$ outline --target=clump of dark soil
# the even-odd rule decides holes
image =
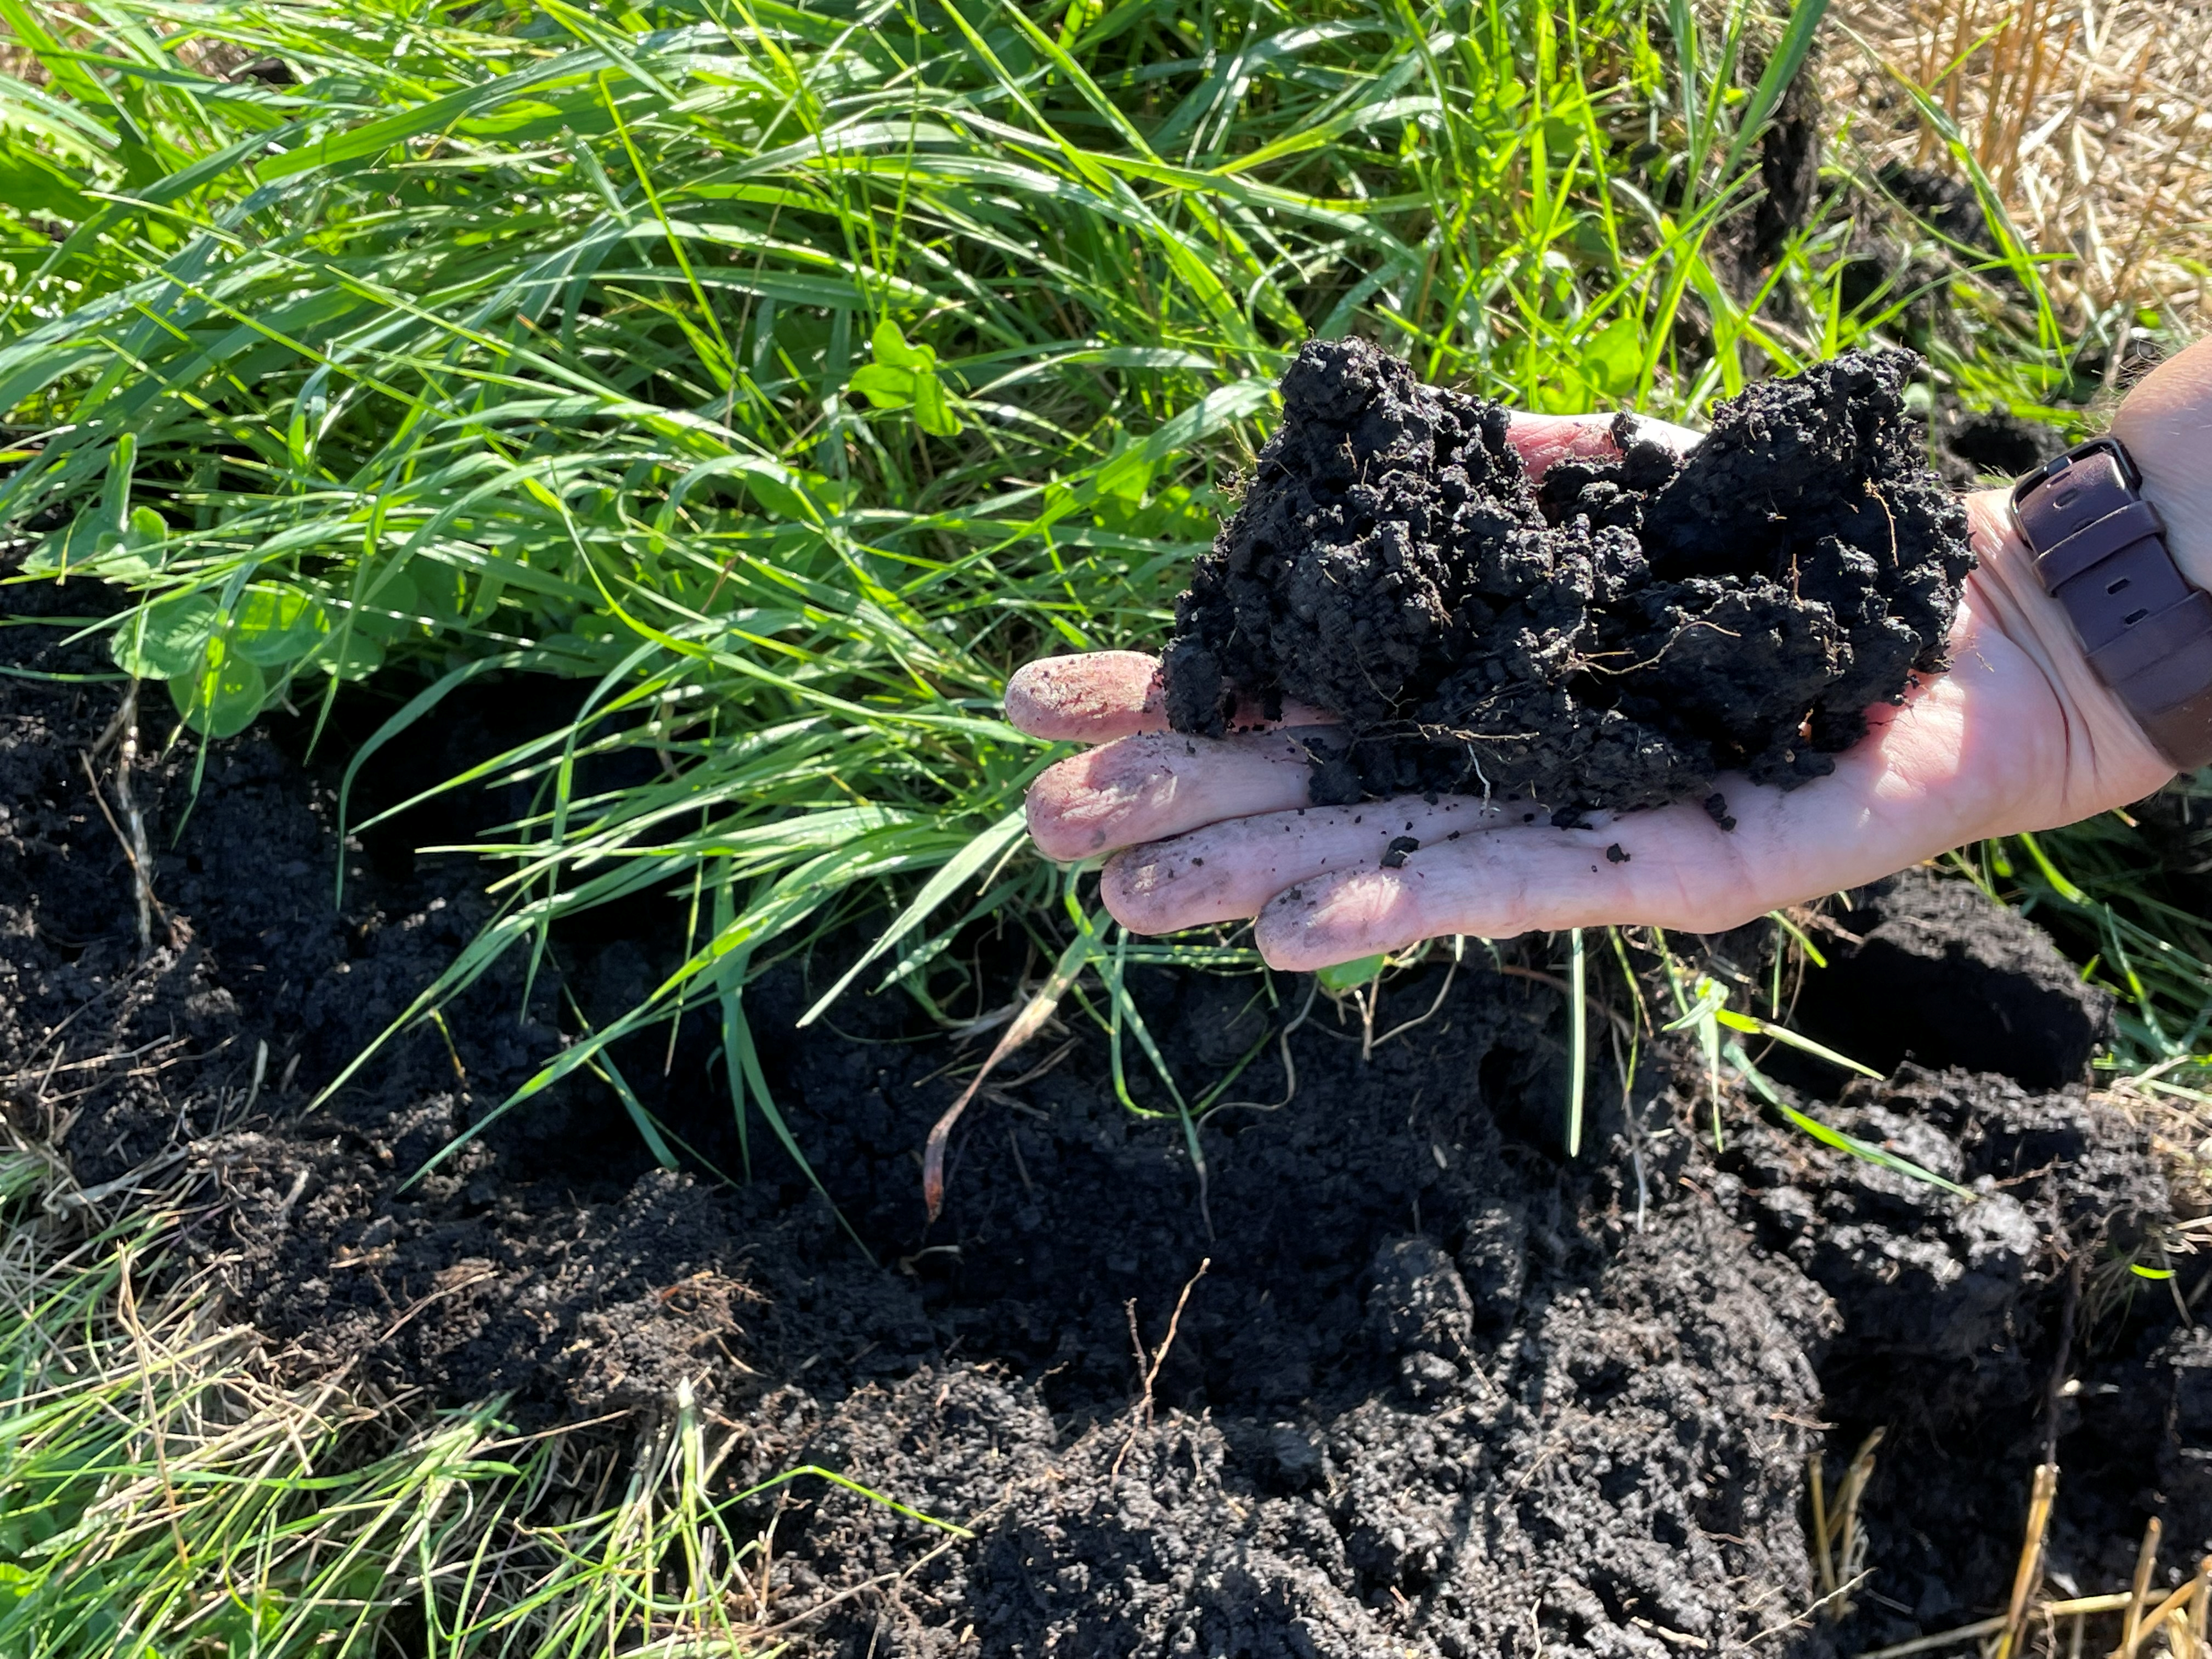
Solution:
[[[710,1033],[656,1034],[623,1056],[626,1074],[702,1161],[679,1172],[654,1168],[618,1103],[594,1085],[556,1089],[489,1127],[465,1157],[402,1189],[455,1130],[482,1119],[562,1039],[544,981],[491,980],[320,1107],[315,1091],[407,1002],[481,922],[481,874],[397,842],[351,849],[343,909],[332,908],[330,776],[280,727],[147,763],[170,943],[136,952],[129,872],[76,759],[113,714],[118,687],[0,680],[0,1091],[21,1127],[56,1139],[86,1185],[193,1183],[173,1264],[222,1275],[233,1310],[306,1370],[420,1404],[506,1393],[532,1426],[626,1407],[648,1424],[687,1382],[730,1438],[730,1492],[809,1462],[847,1474],[924,1512],[969,1525],[961,1541],[811,1478],[747,1501],[739,1523],[775,1529],[762,1644],[803,1656],[1851,1653],[2002,1607],[2030,1471],[2053,1435],[2065,1473],[2052,1570],[2090,1589],[2124,1581],[2143,1518],[2164,1516],[2177,1559],[2212,1543],[2212,1350],[2161,1287],[2124,1270],[2172,1218],[2159,1167],[2125,1116],[2083,1092],[2076,1076],[2035,1091],[1916,1050],[1929,1067],[1815,1106],[1840,1128],[1891,1146],[1980,1194],[1975,1203],[1863,1164],[1729,1108],[1717,1153],[1690,1065],[1676,1086],[1648,1055],[1632,1090],[1601,1062],[1589,1079],[1591,1122],[1577,1159],[1560,1144],[1565,1087],[1563,1000],[1553,985],[1498,969],[1486,956],[1391,982],[1375,1028],[1429,1018],[1364,1054],[1358,1022],[1318,1001],[1294,1031],[1309,983],[1145,970],[1133,982],[1160,1048],[1187,1082],[1261,1048],[1228,1109],[1206,1122],[1202,1188],[1172,1120],[1134,1117],[1117,1098],[1104,1040],[1086,1025],[1056,1060],[969,1111],[952,1144],[947,1206],[927,1221],[915,1154],[977,1050],[891,999],[854,998],[833,1009],[834,1030],[792,1025],[856,945],[792,960],[749,988],[769,1082],[846,1221],[869,1253],[755,1123],[748,1182]],[[1810,1610],[1819,1594],[1808,1547],[1806,1460],[1827,1456],[1832,1482],[1869,1429],[1887,1429],[1863,1509],[1872,1573],[1841,1625]],[[549,973],[596,1019],[653,981],[681,944],[682,921],[653,910],[556,939]],[[362,786],[380,800],[504,744],[547,693],[533,681],[456,704],[427,751]],[[1948,924],[1962,939],[2009,927],[1977,899]],[[82,612],[87,596],[11,589],[9,601]],[[1507,947],[1504,968],[1549,971],[1538,939]],[[991,957],[985,993],[1018,984],[1022,960]],[[38,630],[0,630],[0,650],[30,661]]]
[[[1221,735],[1242,693],[1273,714],[1288,698],[1341,718],[1341,737],[1316,740],[1313,799],[1324,805],[1408,791],[1522,794],[1560,810],[1637,808],[1708,794],[1723,770],[1789,787],[1832,769],[1832,757],[1864,735],[1869,706],[1902,700],[1915,674],[1941,671],[1960,582],[1972,564],[1963,509],[1929,468],[1902,395],[1915,360],[1904,352],[1853,352],[1719,404],[1711,434],[1686,462],[1620,417],[1618,462],[1558,465],[1534,488],[1507,439],[1504,406],[1416,382],[1408,366],[1359,341],[1308,342],[1283,378],[1284,422],[1263,450],[1241,507],[1194,571],[1164,658],[1169,717],[1178,730]]]
[[[2114,1018],[2108,994],[2082,981],[2079,969],[2059,953],[2046,933],[2017,912],[1990,905],[1970,886],[1922,870],[1908,871],[1852,893],[1849,907],[1828,916],[1822,947],[1830,968],[1808,977],[1795,1012],[1802,1029],[1840,1051],[1886,1071],[1909,1059],[1942,1056],[1968,1069],[2003,1073],[2036,1088],[2057,1088],[2083,1076],[2094,1051],[2111,1041]]]

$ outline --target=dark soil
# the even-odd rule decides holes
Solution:
[[[1832,769],[1832,757],[1863,736],[1870,704],[1901,701],[1915,674],[1941,671],[1960,582],[1972,563],[1963,509],[1923,461],[1923,437],[1904,412],[1909,354],[1853,352],[1719,404],[1711,434],[1685,463],[1620,417],[1619,463],[1555,465],[1534,489],[1506,440],[1503,406],[1418,383],[1407,365],[1359,341],[1309,342],[1284,376],[1284,422],[1263,450],[1241,507],[1194,572],[1165,659],[1169,717],[1178,730],[1222,735],[1242,693],[1273,714],[1290,698],[1342,718],[1343,737],[1316,740],[1313,799],[1324,805],[1411,791],[1525,795],[1570,817],[1584,808],[1632,809],[1709,795],[1723,770],[1789,787]]]
[[[1808,977],[1795,1013],[1802,1030],[1840,1051],[1886,1071],[1907,1060],[1940,1058],[1967,1068],[2003,1073],[2036,1088],[2057,1088],[2085,1075],[2093,1051],[2112,1039],[2112,1012],[2106,993],[2082,982],[2077,967],[2059,957],[2042,930],[2015,911],[1992,908],[1971,886],[1916,869],[1853,894],[1851,907],[1831,916],[1822,947],[1831,967]]]
[[[0,1073],[9,1111],[64,1148],[81,1182],[191,1180],[179,1266],[212,1263],[251,1319],[308,1370],[426,1404],[505,1391],[530,1425],[634,1407],[641,1421],[688,1379],[735,1437],[731,1490],[811,1462],[975,1530],[945,1535],[811,1479],[747,1504],[775,1532],[771,1620],[803,1655],[1829,1655],[1936,1630],[2002,1606],[2031,1471],[2055,1434],[2062,1480],[2051,1566],[2088,1590],[2120,1582],[2149,1512],[2180,1560],[2212,1541],[2212,1346],[2124,1261],[2171,1219],[2143,1133],[2069,1078],[2034,1091],[2002,1076],[1911,1067],[1818,1109],[1984,1196],[1971,1206],[1749,1118],[1731,1103],[1727,1152],[1714,1152],[1693,1085],[1590,1078],[1591,1125],[1577,1160],[1560,1143],[1565,1029],[1559,992],[1477,955],[1392,982],[1376,1028],[1437,1012],[1364,1057],[1357,1024],[1321,1002],[1290,1038],[1298,1084],[1279,1109],[1228,1109],[1206,1123],[1203,1193],[1174,1121],[1133,1117],[1095,1031],[962,1121],[943,1218],[927,1225],[917,1152],[974,1058],[891,1000],[849,999],[831,1030],[790,1030],[850,945],[794,960],[748,993],[773,1087],[871,1261],[755,1126],[751,1182],[652,1166],[616,1102],[589,1089],[556,1091],[501,1121],[462,1158],[404,1192],[399,1186],[458,1127],[481,1117],[559,1041],[544,982],[490,981],[319,1109],[319,1085],[404,1006],[479,923],[481,876],[398,842],[349,854],[344,907],[331,903],[330,775],[283,726],[143,765],[176,939],[141,960],[126,869],[79,764],[115,707],[118,687],[0,680]],[[1164,1050],[1187,1080],[1262,1055],[1237,1086],[1272,1109],[1286,1091],[1280,1038],[1310,984],[1152,973],[1135,989]],[[1806,1459],[1827,1457],[1830,1486],[1871,1429],[1887,1430],[1863,1509],[1871,1574],[1841,1626],[1808,1613]],[[623,1063],[656,1112],[707,1159],[739,1168],[739,1146],[705,1031],[654,1035]],[[552,968],[590,1014],[617,1008],[666,965],[669,919],[649,908],[556,941]],[[1984,977],[1975,995],[2045,1019],[2055,955],[1971,898],[1937,921]],[[505,740],[546,689],[494,687],[366,785],[392,798]],[[1938,1022],[1913,1050],[1925,1066],[1966,1058]],[[1022,968],[988,938],[975,944],[1002,996]],[[1507,947],[1507,966],[1547,970],[1540,939]],[[53,590],[8,589],[8,603],[82,608]],[[0,630],[0,653],[33,656],[38,631]]]

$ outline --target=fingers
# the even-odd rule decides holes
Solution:
[[[1164,698],[1158,658],[1135,652],[1111,651],[1035,660],[1017,670],[1008,681],[1004,706],[1008,720],[1023,732],[1041,738],[1103,743],[1139,732],[1165,730]]]
[[[1037,659],[1016,671],[1008,682],[1004,707],[1009,721],[1026,733],[1041,738],[1101,744],[1127,736],[1169,730],[1158,659],[1140,653],[1113,651]],[[1243,700],[1228,724],[1236,731],[1333,724],[1335,717],[1301,704],[1285,702],[1280,720],[1269,720],[1256,703]]]
[[[1271,966],[1302,971],[1407,946],[1424,937],[1450,933],[1502,939],[1528,931],[1647,924],[1689,933],[1725,932],[1772,909],[1887,875],[1979,833],[1990,805],[2005,798],[1993,779],[1974,776],[1976,744],[1961,740],[1960,696],[1948,678],[1930,684],[1903,709],[1892,709],[1828,776],[1788,793],[1727,776],[1718,781],[1736,827],[1726,830],[1692,803],[1626,814],[1589,830],[1557,830],[1546,823],[1513,823],[1410,853],[1401,868],[1355,867],[1302,880],[1273,897],[1258,915],[1255,941]]]
[[[1406,946],[1423,938],[1449,933],[1500,939],[1534,930],[1602,926],[1628,920],[1698,932],[1719,931],[1752,919],[1785,899],[1767,890],[1776,872],[1756,837],[1723,830],[1695,806],[1679,806],[1627,816],[1602,830],[1559,830],[1544,824],[1498,829],[1409,855],[1402,868],[1364,867],[1303,880],[1274,896],[1261,911],[1255,936],[1264,957],[1278,969],[1308,970]]]
[[[1027,799],[1028,827],[1038,848],[1050,860],[1072,861],[1182,833],[1220,820],[1293,811],[1309,800],[1311,771],[1308,751],[1288,731],[1214,740],[1172,733],[1139,733],[1085,752],[1048,769],[1031,786]]]
[[[1133,931],[1154,934],[1257,915],[1269,899],[1296,884],[1336,871],[1378,868],[1396,842],[1401,858],[1408,839],[1419,846],[1443,845],[1510,823],[1534,822],[1538,813],[1519,801],[1487,805],[1479,797],[1446,796],[1434,802],[1410,796],[1350,806],[1302,808],[1218,823],[1170,839],[1135,846],[1110,860],[1102,874],[1102,896],[1111,915]]]
[[[1599,414],[1559,416],[1528,413],[1513,410],[1506,435],[1532,476],[1540,478],[1553,465],[1563,460],[1610,461],[1620,459],[1620,452],[1612,435],[1615,416]],[[1636,416],[1636,435],[1657,442],[1685,454],[1699,441],[1700,434],[1674,423]]]

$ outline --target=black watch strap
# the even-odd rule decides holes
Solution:
[[[2069,615],[2096,674],[2112,690],[2160,753],[2180,770],[2191,770],[2212,761],[2212,596],[2188,583],[2172,557],[2157,510],[2142,495],[2140,473],[2121,442],[2107,435],[2078,446],[2020,477],[2011,493],[2012,513],[2045,587]]]

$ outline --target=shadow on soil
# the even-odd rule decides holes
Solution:
[[[2172,1218],[2145,1134],[2075,1083],[2102,1017],[2032,927],[1916,878],[1867,896],[1806,1017],[1902,1069],[1838,1101],[1826,1077],[1790,1073],[1826,1119],[1979,1192],[1971,1205],[1733,1113],[1717,1154],[1691,1077],[1592,1075],[1592,1133],[1572,1164],[1559,1146],[1565,1056],[1559,991],[1473,960],[1393,983],[1382,1024],[1437,1012],[1368,1055],[1322,1003],[1289,1041],[1298,1075],[1288,1105],[1279,1037],[1307,984],[1152,975],[1138,993],[1173,1065],[1194,1079],[1260,1048],[1233,1109],[1207,1123],[1205,1204],[1176,1122],[1133,1117],[1115,1099],[1102,1040],[1079,1026],[1055,1064],[972,1109],[955,1139],[946,1214],[924,1224],[917,1152],[973,1060],[889,996],[841,1002],[832,1030],[791,1030],[836,952],[778,968],[748,994],[777,1097],[872,1261],[756,1121],[748,1181],[719,1065],[703,1027],[637,1046],[624,1069],[699,1161],[684,1174],[653,1168],[616,1102],[592,1085],[532,1101],[428,1179],[400,1185],[559,1042],[547,981],[526,1011],[515,976],[481,986],[435,1030],[410,1033],[326,1109],[308,1100],[471,937],[487,913],[477,871],[409,851],[508,815],[481,798],[350,852],[343,908],[332,906],[331,782],[289,728],[213,746],[193,805],[188,748],[143,775],[177,942],[137,960],[127,867],[78,763],[114,712],[118,687],[0,681],[0,1069],[16,1121],[58,1139],[88,1187],[180,1153],[214,1200],[185,1238],[294,1361],[435,1402],[505,1391],[528,1422],[659,1407],[689,1377],[735,1435],[731,1489],[810,1462],[979,1533],[964,1544],[815,1481],[755,1504],[775,1539],[772,1618],[805,1655],[1331,1655],[1848,1653],[1981,1616],[2008,1592],[2031,1469],[2054,1436],[2063,1474],[2051,1570],[2088,1591],[2124,1581],[2144,1516],[2162,1513],[2179,1561],[2212,1541],[2212,1343],[2180,1321],[2175,1291],[2125,1270]],[[1825,1455],[1830,1485],[1871,1428],[1887,1431],[1863,1506],[1869,1572],[1844,1623],[1813,1615],[1806,1465]],[[645,907],[557,942],[556,972],[594,1018],[617,1012],[657,979],[673,918]],[[545,690],[491,689],[368,783],[386,801],[490,750]],[[985,939],[981,959],[1009,994],[1021,961]],[[26,663],[50,635],[0,633],[0,653]]]

